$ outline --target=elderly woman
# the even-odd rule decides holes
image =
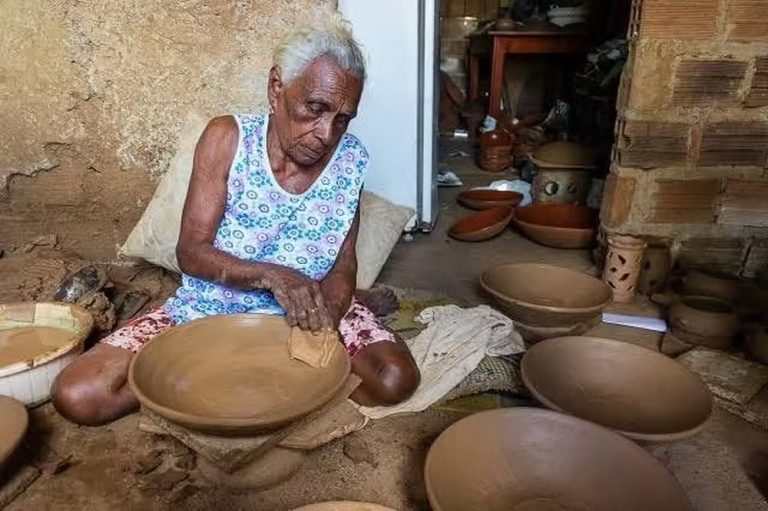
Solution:
[[[176,254],[184,274],[181,288],[160,308],[152,311],[109,336],[63,371],[53,385],[53,402],[60,413],[72,421],[88,425],[101,425],[136,410],[138,404],[126,381],[130,359],[148,340],[174,325],[211,315],[238,313],[284,314],[288,322],[306,329],[336,328],[352,360],[352,369],[363,381],[352,398],[364,405],[392,405],[409,397],[419,383],[419,373],[407,348],[377,321],[373,313],[354,297],[357,265],[355,249],[360,219],[360,195],[370,157],[359,140],[347,132],[348,124],[355,118],[365,79],[364,59],[344,20],[333,18],[321,25],[297,30],[276,50],[267,85],[271,115],[243,115],[212,119],[198,141]]]

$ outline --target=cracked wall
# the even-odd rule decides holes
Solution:
[[[176,139],[188,112],[196,110],[212,115],[259,110],[266,105],[266,80],[273,46],[298,20],[335,7],[335,0],[90,0],[5,0],[0,3],[0,235],[0,248],[7,248],[37,235],[57,233],[62,247],[96,259],[110,259],[141,214],[173,153]]]

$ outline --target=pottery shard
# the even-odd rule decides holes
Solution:
[[[345,439],[343,450],[345,456],[356,463],[360,463],[363,462],[373,466],[377,465],[374,458],[374,455],[367,442],[355,436]]]
[[[677,69],[673,91],[673,102],[682,105],[693,105],[708,104],[712,101],[734,101],[739,99],[739,90],[745,77],[748,66],[747,61],[726,60],[697,60],[692,59],[680,61]]]
[[[291,332],[289,343],[289,351],[291,358],[299,360],[313,367],[319,368],[323,368],[327,367],[333,357],[334,350],[339,348],[339,339],[337,333],[327,330],[317,333],[315,333],[303,330],[298,327],[294,327]]]

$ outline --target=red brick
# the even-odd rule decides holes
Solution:
[[[717,20],[719,0],[643,0],[640,36],[648,38],[677,39],[709,39],[715,36],[717,29]]]
[[[768,180],[757,180],[727,179],[720,213],[717,223],[731,225],[756,226],[768,227]]]
[[[678,266],[683,269],[697,268],[715,270],[735,274],[741,270],[746,248],[746,241],[739,239],[718,238],[696,238],[681,242],[681,249],[678,255]]]
[[[620,165],[630,167],[648,169],[666,166],[680,166],[686,163],[688,148],[688,143],[691,126],[683,123],[648,122],[644,121],[625,121],[621,128],[618,156]]]
[[[739,97],[739,90],[745,77],[748,66],[748,62],[726,59],[719,60],[682,60],[677,67],[673,91],[673,102],[682,105],[693,105],[708,104],[715,101],[737,101]]]
[[[611,173],[607,177],[604,190],[601,211],[601,218],[604,225],[609,228],[618,228],[626,222],[630,214],[636,186],[636,181],[633,177],[621,176],[615,173]]]
[[[762,58],[757,58],[755,63],[756,67],[755,72],[745,104],[749,107],[758,107],[768,105],[768,60],[767,56]]]
[[[726,22],[731,28],[728,36],[730,40],[737,41],[768,41],[768,30],[766,30],[766,22],[768,18],[768,3],[764,0],[727,0],[728,8]]]
[[[768,145],[768,123],[762,122],[724,122],[709,125],[705,127],[702,139],[699,166],[758,166],[763,167],[766,163],[766,145]]]
[[[676,180],[664,179],[656,182],[657,189],[653,196],[652,210],[649,222],[654,223],[679,224],[707,224],[715,222],[721,186],[721,181],[717,179]]]

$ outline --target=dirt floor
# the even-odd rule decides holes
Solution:
[[[49,404],[32,412],[32,427],[27,444],[28,454],[43,471],[42,476],[7,508],[11,511],[35,509],[78,510],[151,510],[155,509],[281,511],[312,502],[331,500],[359,500],[382,504],[403,511],[428,509],[421,469],[429,446],[437,434],[464,414],[432,410],[418,414],[374,421],[363,430],[312,452],[295,478],[263,493],[235,493],[215,488],[203,480],[185,448],[173,441],[138,431],[136,415],[102,428],[75,427],[58,416]],[[545,248],[529,242],[511,230],[496,239],[482,244],[464,244],[450,240],[444,233],[452,221],[466,212],[453,201],[458,189],[441,189],[440,197],[442,207],[439,221],[432,235],[420,235],[397,246],[379,280],[393,286],[433,290],[471,304],[486,301],[477,288],[477,277],[486,267],[500,262],[537,261],[553,263],[591,272],[591,258],[587,251],[564,251]],[[702,511],[749,510],[768,509],[768,505],[752,480],[768,491],[768,434],[724,412],[718,411],[703,433],[688,441],[647,447],[675,473],[691,498],[694,509]],[[464,179],[465,187],[485,184],[502,177],[481,172],[464,160],[445,160]],[[3,300],[26,297],[28,290],[4,288]],[[601,326],[604,335],[622,337],[622,331]],[[0,271],[6,274],[13,269],[7,262],[0,264]],[[167,292],[168,281],[159,279],[160,292]],[[655,341],[641,336],[640,343]],[[48,285],[42,276],[38,287]]]

